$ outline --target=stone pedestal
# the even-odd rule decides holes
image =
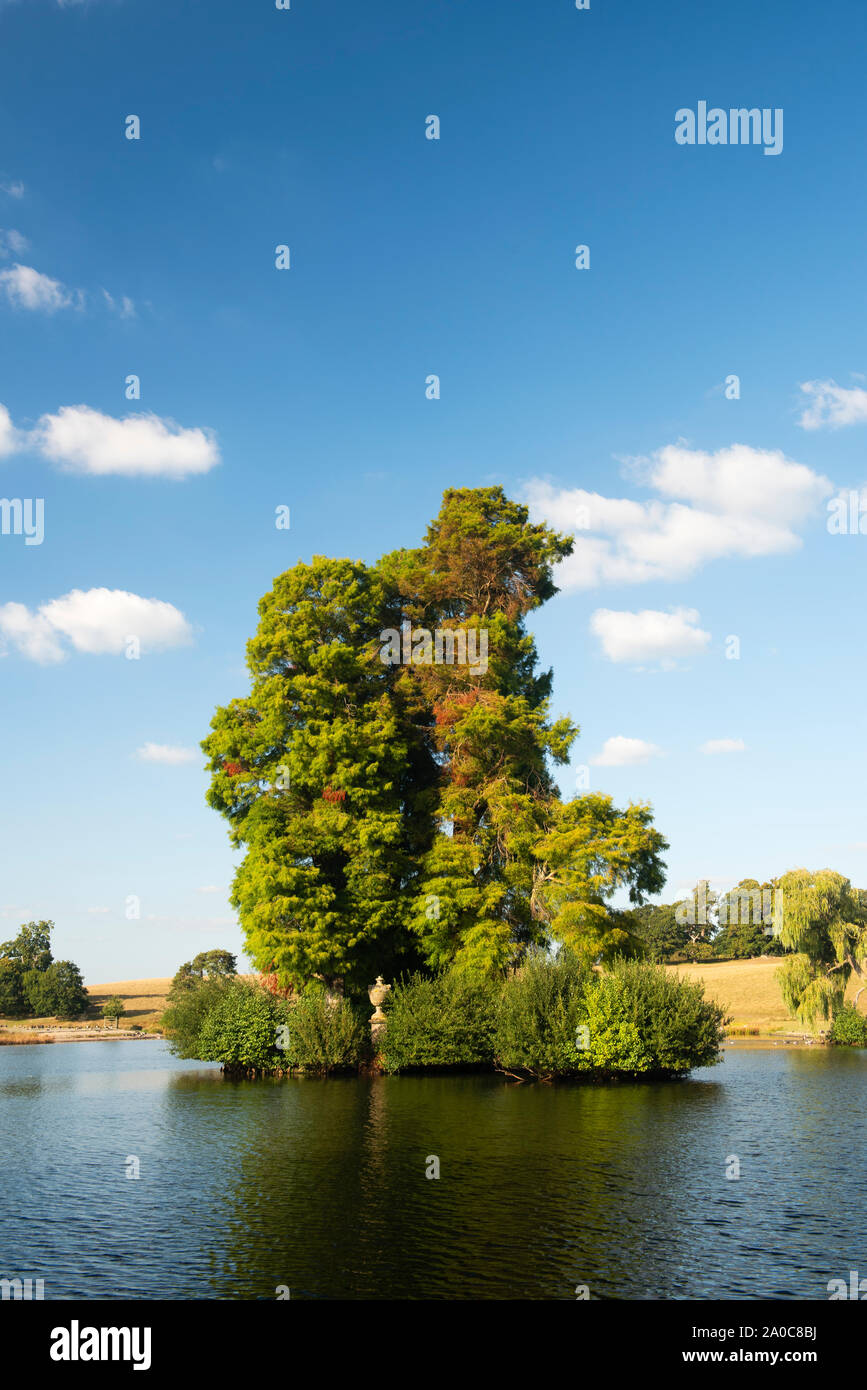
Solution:
[[[391,988],[391,984],[385,984],[381,976],[378,976],[375,985],[371,986],[368,991],[370,1002],[374,1005],[375,1009],[370,1021],[371,1035],[374,1044],[378,1043],[387,1026],[387,1020],[381,1006]]]

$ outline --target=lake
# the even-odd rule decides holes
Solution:
[[[496,1075],[228,1082],[216,1066],[175,1060],[162,1041],[0,1047],[0,1276],[45,1278],[45,1298],[274,1299],[279,1285],[301,1299],[574,1299],[581,1284],[599,1299],[828,1299],[827,1281],[867,1267],[867,1170],[864,1163],[867,1054],[847,1050],[730,1049],[723,1064],[673,1084],[513,1085]],[[725,1178],[733,1155],[740,1162],[740,1179]]]

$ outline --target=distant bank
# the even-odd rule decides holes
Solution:
[[[753,1036],[781,1039],[788,1035],[804,1034],[810,1031],[791,1018],[784,1007],[775,972],[779,965],[779,958],[761,958],[741,961],[676,965],[669,968],[693,980],[703,980],[707,995],[723,1005],[731,1018],[730,1031],[751,1030]],[[90,1039],[104,1039],[157,1034],[172,979],[156,978],[89,984],[87,990],[98,1009],[111,996],[119,996],[126,1007],[119,1030],[102,1030],[101,1022],[59,1023],[54,1019],[0,1019],[0,1032],[20,1034],[51,1034],[54,1042]],[[129,1034],[130,1025],[138,1025],[142,1033]],[[854,997],[856,981],[852,981],[847,998]]]

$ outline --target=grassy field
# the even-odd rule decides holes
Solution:
[[[0,1019],[0,1025],[15,1031],[52,1028],[52,1031],[91,1029],[96,1025],[102,1027],[101,1008],[113,994],[119,996],[125,1004],[125,1013],[117,1023],[121,1030],[137,1023],[145,1032],[154,1031],[160,1017],[166,1006],[166,996],[171,983],[170,977],[139,980],[102,983],[87,986],[92,1005],[90,1017],[72,1022],[59,1022],[52,1018]],[[113,1028],[113,1021],[109,1021],[109,1027]]]
[[[776,1035],[809,1031],[786,1013],[775,972],[780,963],[778,958],[761,958],[752,960],[672,966],[668,968],[687,978],[704,982],[706,994],[719,1002],[731,1017],[730,1029],[744,1028],[759,1029],[761,1035]],[[121,1029],[137,1023],[146,1031],[154,1031],[166,1006],[166,996],[171,983],[169,977],[92,984],[87,987],[95,1009],[89,1019],[72,1023],[59,1024],[53,1019],[0,1020],[0,1026],[26,1030],[51,1027],[56,1030],[92,1027],[101,1021],[100,1009],[110,996],[119,995],[127,1009],[120,1023]],[[854,997],[858,982],[852,980],[847,993],[849,999]]]
[[[688,979],[704,981],[706,995],[720,1003],[731,1017],[730,1028],[759,1028],[761,1034],[801,1033],[810,1031],[787,1013],[775,973],[781,963],[779,958],[759,958],[748,960],[671,966],[670,968]],[[852,980],[847,991],[847,999],[853,999],[857,988],[857,980]],[[863,1009],[863,997],[858,1007]]]

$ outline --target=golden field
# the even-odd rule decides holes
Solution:
[[[785,1008],[775,973],[781,963],[780,958],[764,957],[750,960],[711,963],[674,965],[667,968],[691,980],[704,982],[706,996],[714,999],[724,1007],[731,1018],[729,1029],[758,1028],[761,1034],[803,1033],[810,1031],[790,1016]],[[847,991],[847,999],[852,1001],[859,983],[853,977]],[[863,998],[858,1005],[863,1010]]]

